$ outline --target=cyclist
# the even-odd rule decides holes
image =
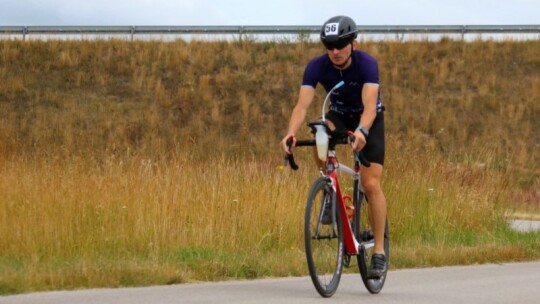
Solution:
[[[354,132],[355,140],[352,148],[357,151],[362,149],[366,157],[371,163],[370,167],[362,167],[362,182],[369,204],[369,210],[375,241],[375,245],[371,268],[368,273],[372,277],[380,277],[386,272],[387,264],[384,249],[384,233],[387,209],[385,196],[381,188],[381,180],[383,169],[385,153],[384,124],[383,107],[379,91],[379,82],[378,63],[374,58],[365,52],[357,50],[357,26],[352,18],[345,16],[336,16],[331,18],[323,24],[320,35],[321,40],[326,49],[326,53],[311,60],[307,65],[305,69],[297,103],[292,112],[287,134],[280,143],[286,153],[292,153],[296,140],[296,134],[305,119],[307,111],[315,96],[315,87],[319,83],[328,91],[342,80],[346,83],[332,93],[329,111],[325,114],[327,126],[334,131],[345,132],[349,130]],[[286,145],[289,138],[293,139],[291,149]]]

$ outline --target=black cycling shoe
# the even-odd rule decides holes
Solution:
[[[368,271],[368,277],[371,279],[378,279],[385,275],[385,274],[387,270],[387,265],[386,258],[384,254],[373,254],[372,256],[371,263],[371,267]]]

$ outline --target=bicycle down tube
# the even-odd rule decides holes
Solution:
[[[347,254],[351,255],[355,255],[359,253],[359,248],[360,244],[353,234],[351,223],[347,220],[348,221],[343,221],[343,229],[345,245]],[[337,175],[335,170],[330,173],[327,176],[331,178],[332,184],[338,200],[339,204],[338,204],[342,218],[343,219],[347,219],[347,212],[339,183],[337,181]],[[327,160],[332,163],[335,169],[339,170],[348,174],[352,175],[354,179],[358,179],[360,175],[359,173],[344,165],[337,162],[336,158],[332,156],[332,157]]]

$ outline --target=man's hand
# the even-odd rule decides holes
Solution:
[[[360,151],[366,144],[366,139],[363,133],[359,130],[358,130],[354,132],[355,142],[354,140],[353,149],[355,151]]]
[[[285,137],[284,137],[282,141],[280,143],[282,147],[283,150],[288,154],[292,154],[293,149],[296,144],[296,138],[294,134],[290,133]],[[289,150],[289,144],[287,143],[289,139],[292,139],[292,142]]]

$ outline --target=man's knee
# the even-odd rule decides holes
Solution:
[[[374,163],[372,163],[371,167],[363,169],[362,174],[362,183],[364,190],[367,194],[376,194],[382,192],[381,185],[381,178],[383,169],[381,165]]]
[[[370,178],[372,179],[364,179],[362,184],[364,188],[364,190],[368,195],[371,194],[377,193],[381,191],[380,181],[379,180],[375,178]]]

